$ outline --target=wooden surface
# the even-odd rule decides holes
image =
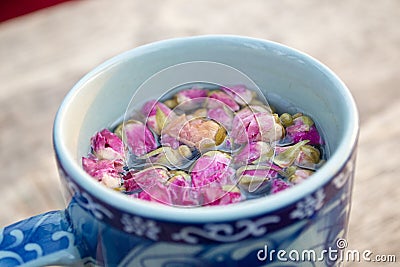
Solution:
[[[293,1],[186,1],[182,0],[132,1],[87,0],[69,2],[0,24],[0,183],[0,226],[43,212],[64,207],[52,149],[51,133],[54,115],[63,97],[78,79],[95,66],[118,53],[149,42],[173,37],[217,33],[237,34],[273,40],[296,48],[312,55],[333,69],[350,88],[358,104],[361,117],[361,131],[349,235],[349,249],[370,249],[376,254],[396,254],[400,263],[400,141],[400,94],[399,90],[400,78],[400,1],[395,0],[371,1]],[[349,262],[346,266],[357,265]]]

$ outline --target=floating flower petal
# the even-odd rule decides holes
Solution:
[[[190,173],[192,178],[192,183],[193,187],[201,187],[215,182],[222,185],[231,183],[234,176],[235,171],[230,166],[231,161],[231,157],[226,154],[222,152],[216,151],[209,151],[199,158],[194,164],[192,168]]]
[[[233,121],[233,127],[231,135],[234,140],[236,144],[244,144],[249,142],[253,142],[260,141],[269,142],[276,141],[282,138],[284,134],[284,127],[280,123],[279,118],[274,114],[265,111],[261,112],[254,112],[254,109],[250,108],[244,108],[237,113]]]
[[[292,185],[289,183],[283,180],[278,178],[279,179],[275,179],[272,181],[271,192],[273,194],[275,194],[282,191],[287,189],[291,187]]]
[[[237,165],[245,165],[253,163],[258,163],[262,164],[267,162],[272,157],[274,153],[272,148],[270,144],[269,143],[258,141],[260,142],[252,142],[244,145],[241,150],[240,150],[235,154],[234,159],[234,163]]]
[[[240,109],[240,107],[235,101],[232,97],[225,93],[221,91],[213,91],[209,93],[209,98],[210,100],[215,99],[218,101],[213,101],[210,103],[208,105],[209,108],[215,108],[219,107],[226,106],[232,110],[232,111],[236,111]]]
[[[309,144],[312,145],[319,145],[323,144],[321,137],[313,121],[307,116],[302,115],[293,119],[293,125],[290,126],[286,128],[287,135],[293,140],[293,142],[297,143],[303,140],[309,140]]]
[[[124,146],[122,140],[115,134],[111,132],[107,129],[103,129],[102,131],[95,134],[91,139],[91,146],[94,154],[97,158],[102,159],[112,160],[119,159],[124,159],[125,155]]]
[[[136,156],[141,156],[153,150],[157,147],[156,141],[154,136],[148,128],[142,123],[138,121],[130,120],[125,123],[124,128],[124,132],[126,136],[128,146],[131,152]]]
[[[243,85],[233,85],[235,86],[223,87],[220,89],[222,90],[234,99],[238,104],[243,105],[241,106],[250,104],[254,97],[255,93],[252,91],[248,89]]]

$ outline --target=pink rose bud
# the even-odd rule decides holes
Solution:
[[[168,171],[165,167],[159,166],[153,166],[146,169],[131,174],[130,178],[126,179],[124,182],[124,186],[127,192],[135,191],[139,188],[146,190],[152,187],[159,181],[164,183],[168,180],[169,176]]]
[[[138,158],[141,159],[145,159],[154,164],[165,166],[171,168],[179,168],[189,163],[189,159],[192,157],[192,152],[189,147],[185,145],[181,145],[176,149],[167,146],[156,149]]]
[[[220,89],[222,90],[234,99],[238,104],[243,105],[248,105],[252,100],[254,95],[252,91],[247,89],[244,85],[233,85],[235,86],[223,87]]]
[[[213,109],[209,109],[207,112],[207,117],[216,121],[222,125],[228,130],[231,130],[232,126],[232,123],[234,115],[232,111],[228,108],[225,106],[221,106],[223,107],[218,107]]]
[[[262,163],[260,164],[267,163],[267,162],[273,155],[273,150],[270,144],[265,142],[253,142],[245,144],[242,149],[241,149],[235,154],[234,159],[234,163],[237,165],[247,165],[253,163]]]
[[[176,138],[171,136],[167,134],[165,134],[161,136],[161,145],[164,146],[168,146],[174,149],[177,149],[179,147],[180,143]]]
[[[207,97],[208,91],[209,90],[199,88],[197,87],[193,87],[193,88],[180,91],[175,95],[176,99],[178,104],[181,104],[191,100],[199,98],[203,98]]]
[[[298,184],[306,180],[310,176],[315,173],[313,172],[315,171],[305,169],[297,168],[294,173],[289,177],[289,181],[294,184]]]
[[[213,91],[209,93],[209,98],[210,100],[214,99],[218,101],[213,101],[207,105],[210,108],[214,108],[226,106],[233,111],[236,111],[240,109],[240,107],[235,101],[232,97],[225,93],[221,91]]]
[[[82,157],[82,166],[85,171],[91,176],[101,182],[105,185],[110,188],[117,188],[121,186],[122,181],[120,177],[120,171],[122,171],[123,164],[122,160],[113,160],[101,159],[101,160],[94,158],[88,158]]]
[[[142,191],[138,194],[138,198],[144,200],[152,202],[155,202],[169,205],[173,205],[173,203],[169,189],[162,183],[161,182],[157,182],[152,186]]]
[[[195,162],[191,171],[192,183],[193,187],[200,187],[205,186],[211,184],[215,182],[223,185],[232,183],[232,179],[234,178],[234,170],[230,166],[231,158],[227,154],[217,151],[210,151],[206,153]]]
[[[234,141],[238,144],[244,144],[250,142],[262,141],[267,142],[277,141],[277,140],[281,139],[284,133],[284,129],[280,122],[278,117],[273,114],[269,112],[255,112],[249,108],[244,108],[237,113],[233,121],[233,127],[231,135]]]
[[[272,165],[247,165],[240,168],[236,171],[236,179],[238,180],[240,187],[250,192],[254,192],[260,188],[263,187],[270,182],[272,178],[276,178],[281,170],[278,166]]]
[[[137,156],[141,156],[153,150],[157,147],[156,141],[154,136],[148,128],[142,123],[138,121],[131,120],[126,122],[124,126],[124,131],[127,139],[127,143],[129,148],[132,153]]]
[[[218,186],[220,185],[210,185],[203,188],[202,187],[203,205],[210,206],[225,205],[240,202],[242,199],[242,195],[240,191],[236,186],[232,185]]]
[[[277,178],[272,181],[271,193],[274,194],[275,194],[282,191],[287,189],[291,187],[291,184],[281,179]]]
[[[293,120],[293,125],[290,126],[286,128],[287,136],[288,136],[292,139],[294,143],[297,143],[303,140],[309,140],[309,144],[312,145],[318,145],[323,144],[323,142],[319,133],[313,121],[307,116],[302,116],[298,117]]]
[[[296,160],[298,158],[301,151],[304,146],[309,142],[308,140],[304,140],[291,146],[281,147],[276,147],[275,150],[275,157],[273,158],[273,162],[277,165],[283,168],[285,168],[291,166]]]
[[[174,115],[172,110],[164,104],[155,100],[150,100],[144,104],[141,110],[142,113],[145,117],[145,122],[147,126],[148,127],[154,131],[155,133],[160,134],[165,123],[169,116],[173,116]]]
[[[197,190],[191,187],[191,179],[190,175],[183,171],[170,171],[171,175],[174,175],[168,180],[167,185],[170,192],[171,199],[173,204],[179,206],[199,206],[199,198]]]
[[[124,146],[122,140],[115,134],[111,132],[107,129],[103,129],[102,131],[95,134],[91,139],[91,145],[93,152],[97,158],[102,159],[112,160],[119,159],[125,159]]]
[[[172,110],[164,104],[155,100],[149,100],[151,101],[147,101],[143,106],[141,110],[141,112],[145,117],[150,116],[156,115],[157,108],[158,108],[167,115],[169,115],[170,112],[172,112]]]
[[[190,147],[202,148],[203,145],[212,147],[214,145],[218,146],[225,140],[226,134],[226,130],[218,123],[212,120],[204,118],[195,118],[190,120],[184,115],[179,116],[179,117],[167,124],[163,131],[163,133],[175,138],[180,142]]]
[[[316,164],[320,163],[320,151],[312,146],[308,145],[303,145],[300,149],[299,155],[297,157],[295,161],[296,166],[301,166],[311,168],[315,168]]]

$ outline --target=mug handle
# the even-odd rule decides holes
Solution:
[[[35,266],[58,265],[72,265],[81,259],[81,254],[78,248],[79,243],[77,239],[72,226],[64,209],[45,213],[26,219],[0,229],[0,266]]]

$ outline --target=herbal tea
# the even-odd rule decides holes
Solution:
[[[82,158],[82,164],[85,171],[104,185],[131,197],[170,205],[187,207],[215,205],[224,205],[277,193],[296,185],[309,178],[325,161],[324,144],[316,125],[310,117],[300,113],[278,113],[264,101],[253,91],[241,85],[213,88],[203,88],[196,86],[179,90],[175,95],[162,101],[152,100],[145,103],[139,111],[113,129],[102,129],[91,138],[91,151],[88,156]]]

